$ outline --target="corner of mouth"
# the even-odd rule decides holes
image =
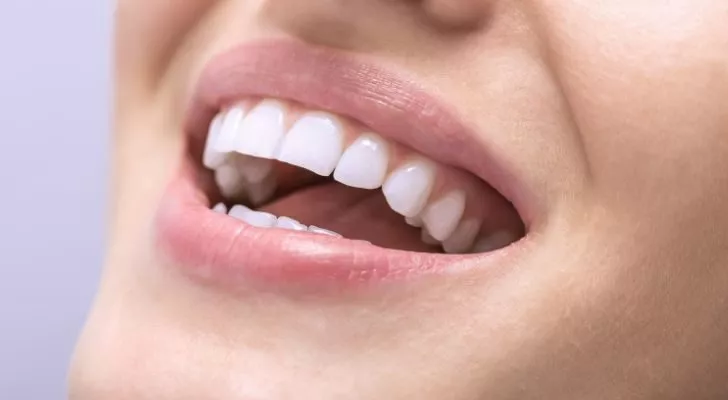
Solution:
[[[288,41],[268,41],[240,45],[215,57],[203,71],[191,100],[185,129],[188,134],[190,152],[183,157],[182,171],[171,185],[158,215],[158,235],[163,248],[180,263],[190,266],[195,275],[230,282],[233,276],[254,276],[267,281],[294,281],[311,280],[360,281],[385,280],[413,273],[445,272],[453,265],[471,259],[496,261],[497,255],[512,254],[512,250],[496,254],[458,255],[421,254],[397,249],[383,249],[360,240],[333,239],[328,235],[251,227],[225,214],[235,206],[227,204],[223,213],[210,210],[220,198],[220,188],[211,190],[211,175],[201,170],[206,134],[221,111],[241,107],[244,113],[251,112],[256,104],[270,99],[291,103],[292,107],[331,113],[368,132],[376,132],[382,137],[449,168],[463,171],[481,180],[513,207],[523,227],[523,233],[507,247],[517,247],[527,234],[532,213],[527,192],[508,168],[507,162],[499,158],[451,109],[430,95],[411,79],[406,79],[350,54]],[[215,227],[192,232],[194,226]],[[415,226],[416,215],[406,221]],[[238,216],[244,214],[241,208],[236,208]]]

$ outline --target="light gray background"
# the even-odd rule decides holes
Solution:
[[[106,0],[0,0],[0,172],[0,344],[0,400],[50,400],[66,398],[65,377],[69,357],[95,291],[102,259],[107,164],[110,32],[112,16],[112,3]]]

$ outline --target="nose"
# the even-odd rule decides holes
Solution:
[[[364,46],[393,48],[396,43],[407,41],[411,44],[422,43],[425,36],[432,36],[434,32],[446,30],[460,32],[476,29],[486,21],[495,0],[260,0],[259,16],[263,22],[309,42],[349,49],[360,49]]]

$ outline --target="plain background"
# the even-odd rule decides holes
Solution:
[[[0,0],[0,175],[0,324],[0,400],[50,400],[66,398],[66,371],[75,341],[94,295],[102,263],[104,239],[104,218],[109,135],[110,39],[113,5],[106,0]]]

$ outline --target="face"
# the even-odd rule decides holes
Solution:
[[[667,398],[714,399],[728,397],[728,106],[728,3],[722,0],[502,1],[458,0],[385,1],[285,0],[120,0],[117,11],[114,187],[106,267],[98,297],[78,346],[71,372],[72,399],[528,399]]]

